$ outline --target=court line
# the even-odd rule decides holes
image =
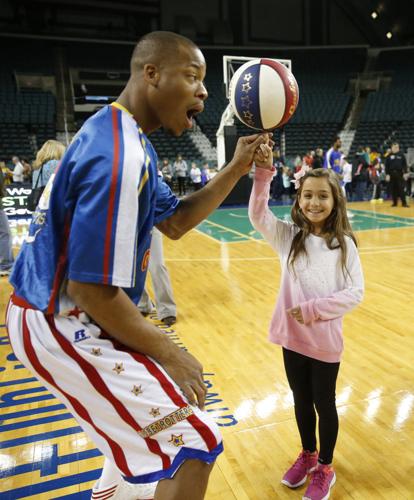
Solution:
[[[208,238],[216,243],[225,243],[221,241],[219,240],[218,240],[205,232],[204,232],[197,227],[193,229],[196,232]]]
[[[372,219],[385,223],[390,223],[401,224],[403,228],[414,227],[414,219],[388,214],[380,214],[384,216],[382,219],[376,215],[376,213],[365,210],[354,209],[350,209],[355,215],[363,218]],[[263,238],[258,239],[250,237],[250,236],[213,221],[206,219],[204,222],[223,229],[227,232],[233,233],[243,238],[244,239],[238,241],[236,240],[223,242],[223,241],[216,239],[212,236],[206,235],[220,243],[242,243],[253,240],[257,242],[263,242]],[[248,216],[232,214],[232,210],[247,210],[243,207],[233,209],[222,209],[221,212],[225,212],[230,216],[241,218],[248,218]],[[355,231],[357,232],[382,229],[400,229],[402,227],[380,228],[370,228],[364,229],[362,228]]]
[[[223,229],[227,232],[229,232],[246,239],[249,240],[257,241],[257,240],[245,234],[229,228],[220,224],[213,222],[209,220],[205,220],[204,223],[207,223],[216,227]]]
[[[240,257],[228,258],[224,259],[220,257],[214,258],[185,258],[165,259],[166,261],[171,262],[212,262],[233,261],[235,262],[240,261],[266,261],[279,260],[276,254],[272,257]],[[360,249],[358,254],[367,255],[372,255],[384,253],[392,253],[408,251],[412,251],[414,248],[414,246],[403,247],[393,248],[393,247],[368,250]]]

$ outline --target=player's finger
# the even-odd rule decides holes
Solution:
[[[195,406],[197,405],[197,403],[191,383],[187,382],[184,382],[180,387],[184,395],[187,399],[190,405]]]
[[[198,381],[193,384],[192,388],[194,391],[196,395],[198,403],[198,407],[202,410],[204,410],[205,400],[207,391],[205,386],[204,384]]]
[[[259,134],[253,142],[250,142],[250,149],[253,151],[257,149],[260,145],[266,143],[268,140],[268,138],[266,134]]]
[[[254,142],[258,138],[262,136],[264,134],[255,134],[253,135],[245,136],[241,139],[247,144],[250,144]]]

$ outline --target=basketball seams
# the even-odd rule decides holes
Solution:
[[[282,64],[276,61],[268,59],[261,59],[261,63],[267,66],[271,66],[278,74],[284,86],[286,103],[285,104],[285,112],[281,120],[277,126],[279,127],[284,125],[293,115],[295,111],[298,104],[299,96],[299,90],[296,81],[290,71]]]

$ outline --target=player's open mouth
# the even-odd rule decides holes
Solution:
[[[195,116],[203,111],[204,107],[203,105],[198,105],[189,109],[186,114],[187,116],[188,128],[192,128],[193,124],[193,119]]]

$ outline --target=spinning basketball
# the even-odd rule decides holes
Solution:
[[[299,99],[299,89],[295,78],[288,68],[275,60],[267,59],[256,59],[243,64],[234,74],[230,83],[229,96],[231,104],[236,115],[246,126],[256,130],[271,130],[287,123],[294,113],[297,107]]]

